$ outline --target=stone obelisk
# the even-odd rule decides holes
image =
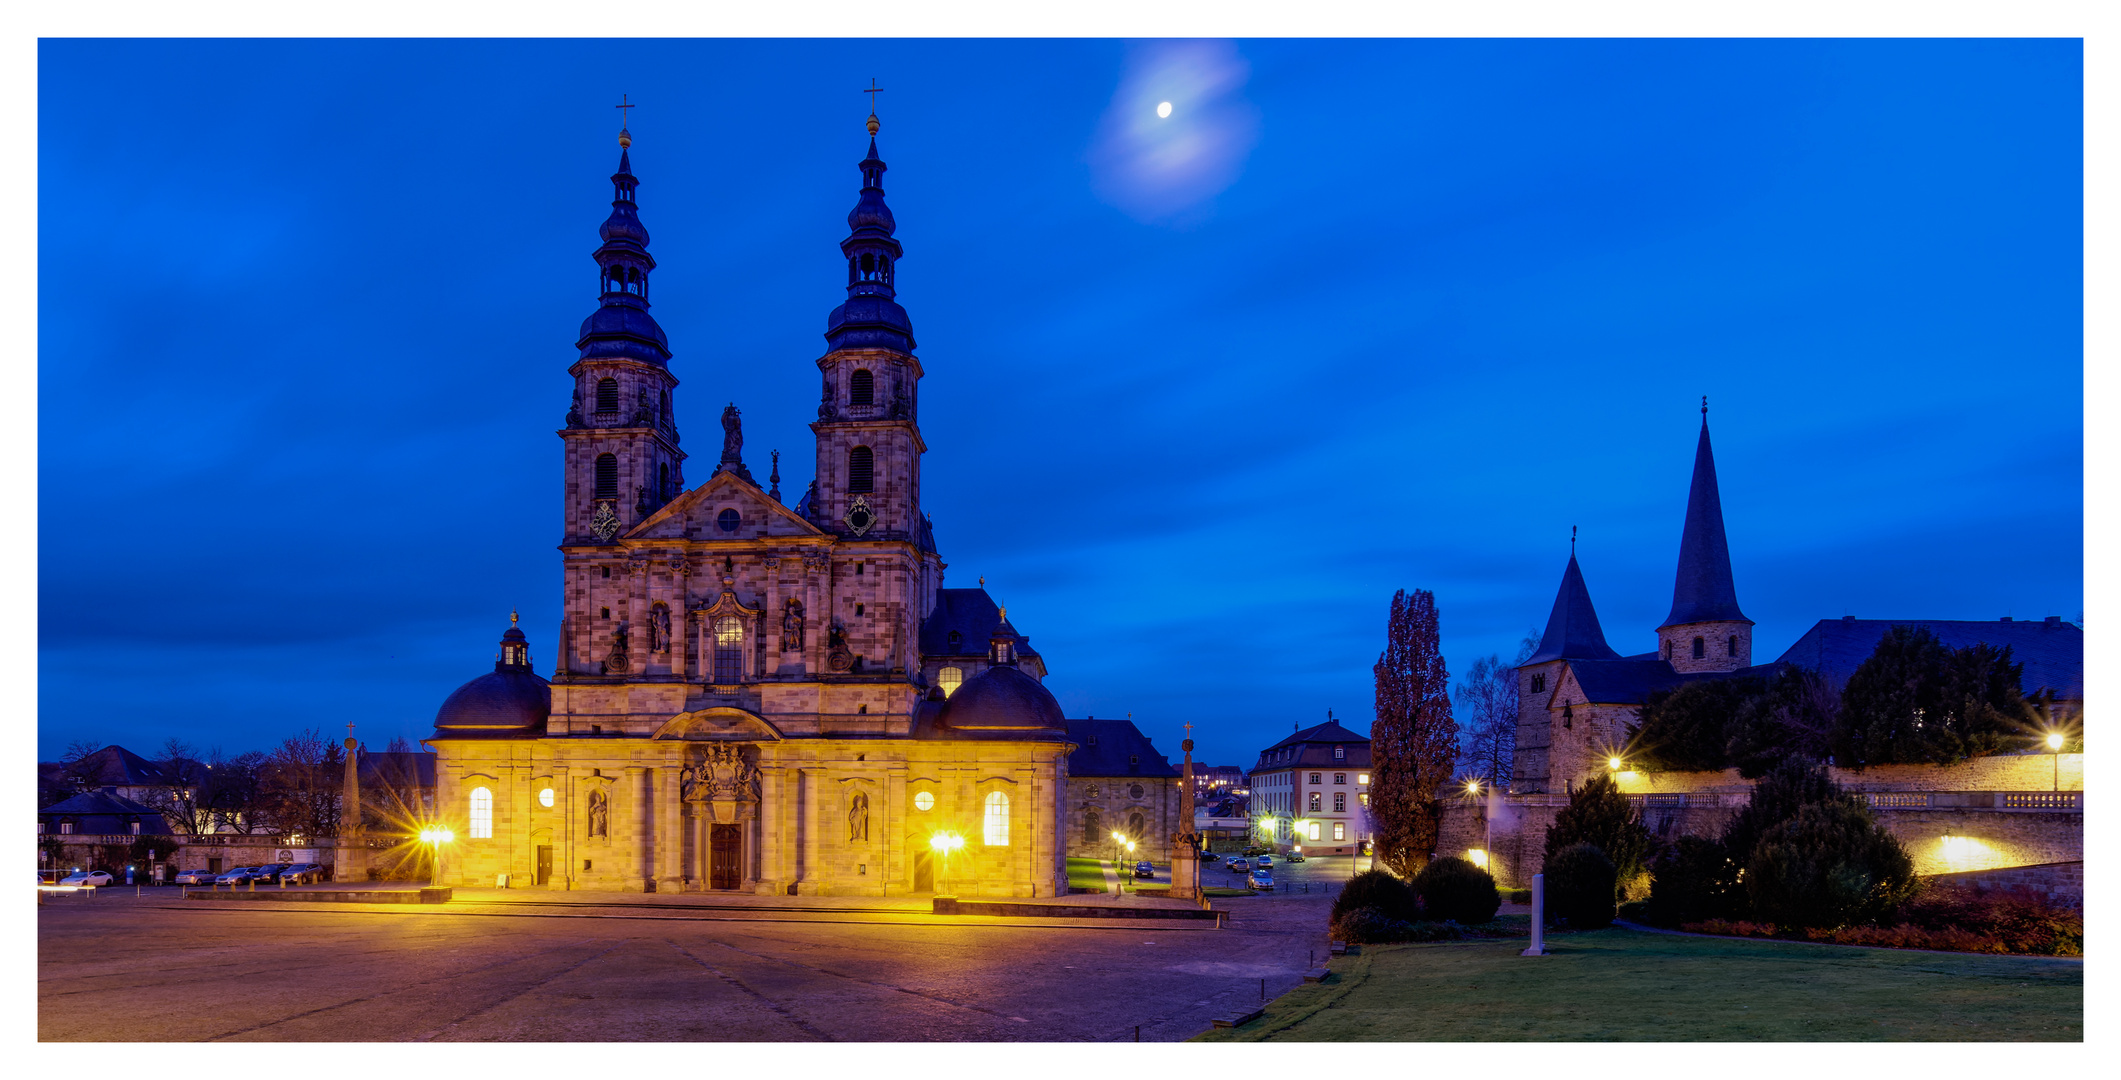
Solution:
[[[362,811],[358,775],[359,752],[357,740],[349,735],[344,742],[346,750],[342,791],[342,804],[333,879],[338,882],[361,882],[367,879],[367,852],[362,826]]]
[[[1197,837],[1195,828],[1194,769],[1191,754],[1193,747],[1189,723],[1184,726],[1189,736],[1182,741],[1184,756],[1179,804],[1179,829],[1172,846],[1171,897],[1178,899],[1199,899]]]

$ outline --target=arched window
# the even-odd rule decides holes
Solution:
[[[715,647],[715,681],[720,684],[732,684],[741,682],[743,633],[743,620],[733,616],[723,616],[714,623]]]
[[[983,840],[987,846],[1006,846],[1009,842],[1009,799],[1005,792],[993,791],[984,800],[984,817]]]
[[[596,461],[596,498],[616,498],[618,493],[618,463],[615,455],[608,453],[599,455]]]
[[[614,413],[618,410],[619,390],[617,380],[608,377],[598,380],[595,391],[595,408],[598,413]]]
[[[1544,674],[1534,674],[1531,678],[1531,691],[1534,693],[1540,693],[1544,691]]]
[[[1695,659],[1701,659],[1705,657],[1705,642],[1703,638],[1698,636],[1692,639],[1692,657]]]
[[[1144,817],[1139,813],[1129,814],[1126,831],[1129,836],[1138,842],[1142,839],[1146,831]]]
[[[661,392],[659,411],[663,425],[667,427],[672,425],[672,409],[670,393],[667,389]]]
[[[666,500],[672,496],[669,490],[670,484],[670,478],[669,467],[667,463],[658,464],[658,498]]]
[[[942,690],[946,699],[963,683],[963,673],[961,668],[954,666],[947,666],[940,669],[937,678],[937,684]]]
[[[869,405],[874,403],[874,374],[867,369],[857,369],[852,374],[850,381],[850,403],[854,405]]]
[[[1104,838],[1100,835],[1101,819],[1098,809],[1092,808],[1085,811],[1083,838],[1085,842],[1096,842]]]
[[[1736,635],[1732,635],[1728,638],[1727,645],[1727,656],[1736,657],[1737,638]]]
[[[868,446],[856,446],[849,452],[849,491],[857,493],[873,492],[873,452]]]
[[[492,838],[493,832],[493,798],[490,789],[482,786],[473,789],[470,794],[469,815],[469,836],[474,839]]]

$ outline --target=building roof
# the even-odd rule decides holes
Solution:
[[[1056,699],[1037,679],[1012,664],[994,665],[963,682],[944,703],[939,718],[942,724],[952,730],[1003,731],[1038,734],[1064,731],[1067,723]]]
[[[1066,720],[1068,739],[1078,745],[1068,758],[1068,776],[1075,777],[1179,777],[1180,772],[1129,719],[1082,718]]]
[[[1673,605],[1663,626],[1712,621],[1748,621],[1739,608],[1734,586],[1704,403],[1695,464],[1683,527],[1675,581]]]
[[[167,835],[171,831],[160,811],[118,794],[109,787],[77,795],[39,811],[39,817],[47,823],[47,829],[60,818],[73,819],[77,834],[128,834],[132,819],[139,819],[141,835]]]
[[[1581,659],[1612,660],[1618,656],[1606,642],[1575,556],[1572,549],[1546,628],[1537,649],[1524,663],[1528,665],[1559,659]]]
[[[160,767],[121,746],[113,744],[82,758],[70,771],[85,784],[97,786],[133,786],[156,785],[166,782]]]
[[[1262,751],[1258,762],[1250,772],[1254,773],[1273,769],[1324,766],[1368,766],[1371,762],[1369,737],[1353,732],[1332,719],[1311,728],[1300,730]],[[1344,757],[1335,759],[1332,752],[1336,745],[1348,747]],[[1290,753],[1285,759],[1278,756],[1283,750]]]
[[[2060,700],[2083,701],[2083,630],[2054,616],[2044,621],[1902,620],[1845,619],[1819,621],[1784,652],[1780,659],[1818,672],[1837,684],[1845,681],[1863,661],[1869,658],[1886,632],[1896,624],[1928,629],[1941,643],[1956,649],[1978,644],[2010,648],[2012,661],[2024,664],[2020,687],[2028,694],[2043,688],[2052,689]]]
[[[994,631],[1002,622],[1001,610],[983,587],[964,589],[938,589],[934,608],[922,623],[919,634],[920,653],[926,657],[965,656],[985,656]],[[1030,646],[1028,636],[1017,633],[1015,639],[1015,651],[1019,657],[1040,655]]]
[[[1674,671],[1670,664],[1653,653],[1641,656],[1609,660],[1572,660],[1569,665],[1588,704],[1641,704],[1651,693],[1676,687],[1688,682],[1743,676],[1770,677],[1775,673],[1776,664],[1758,665],[1729,672],[1705,672],[1682,674]]]

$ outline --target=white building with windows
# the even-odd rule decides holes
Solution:
[[[1284,852],[1299,851],[1307,855],[1350,854],[1366,849],[1371,833],[1367,812],[1371,762],[1370,740],[1329,719],[1326,723],[1298,731],[1263,751],[1249,775],[1252,819],[1257,840]]]

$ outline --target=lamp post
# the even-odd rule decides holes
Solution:
[[[430,844],[433,850],[434,862],[431,871],[431,884],[439,887],[440,855],[441,845],[454,841],[453,831],[444,826],[428,826],[422,828],[418,836],[422,842]]]
[[[939,891],[941,886],[947,882],[948,857],[953,852],[963,846],[964,842],[962,835],[949,832],[939,832],[931,836],[930,846],[939,856],[942,863],[938,880]]]
[[[2049,733],[2046,737],[2046,742],[2051,751],[2051,756],[2054,762],[2054,791],[2059,793],[2059,755],[2065,740],[2061,732],[2057,731]]]

